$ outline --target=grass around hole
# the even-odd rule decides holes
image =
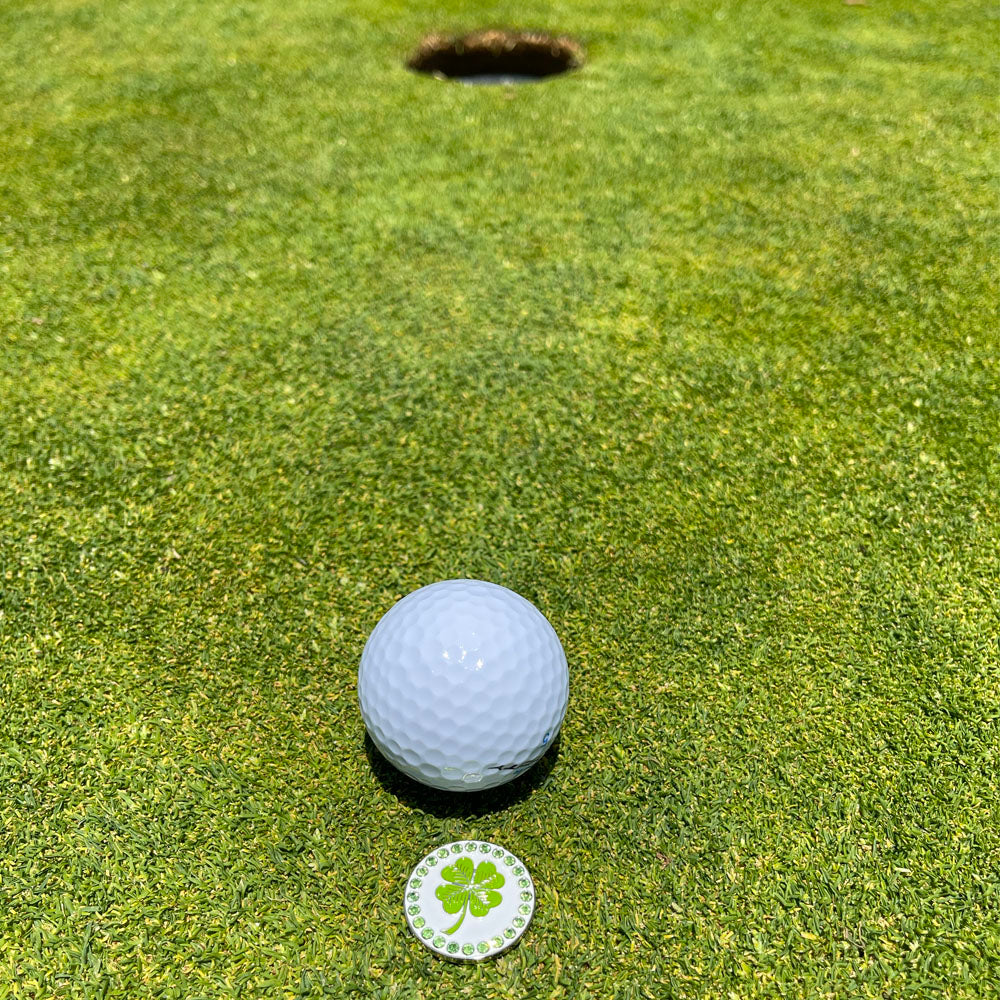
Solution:
[[[997,995],[1000,946],[1000,359],[996,5],[945,0],[567,3],[532,5],[531,17],[586,44],[587,68],[563,84],[475,89],[423,79],[402,64],[427,29],[430,5],[369,0],[6,0],[0,13],[0,1000],[716,1000],[976,1000]],[[570,701],[556,756],[487,797],[428,794],[393,773],[366,742],[354,685],[364,640],[396,598],[430,581],[465,575],[520,591],[551,620],[570,661]],[[527,864],[537,889],[535,918],[520,944],[495,962],[467,968],[436,960],[405,929],[404,879],[431,847],[464,838],[501,843]],[[435,27],[519,16],[515,6],[434,3]]]

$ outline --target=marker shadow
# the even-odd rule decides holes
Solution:
[[[525,773],[505,784],[481,791],[451,792],[430,788],[406,776],[384,758],[366,731],[363,746],[375,778],[384,789],[408,807],[441,818],[472,818],[502,811],[524,800],[545,784],[558,759],[561,739],[561,731],[545,755]]]

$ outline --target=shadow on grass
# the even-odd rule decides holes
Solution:
[[[502,811],[524,800],[545,783],[557,761],[560,749],[561,733],[556,738],[551,747],[537,763],[521,776],[503,785],[482,791],[470,792],[454,792],[440,791],[421,784],[403,774],[384,758],[366,732],[364,738],[364,750],[376,778],[382,788],[406,806],[440,818],[471,818]]]

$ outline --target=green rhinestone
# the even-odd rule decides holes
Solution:
[[[417,901],[419,898],[419,894],[416,892],[409,892],[407,895],[407,899],[411,901]]]
[[[437,857],[430,857],[426,859],[426,864],[432,867],[437,865]]]
[[[493,850],[493,856],[497,858],[502,858],[504,853],[502,849],[498,848]]]
[[[512,856],[509,855],[504,858],[504,863],[509,866],[514,864],[515,860],[516,859]]]
[[[459,946],[457,942],[450,942],[447,947],[448,952],[451,954],[456,954],[459,950]]]
[[[519,907],[519,911],[521,914],[528,915],[531,913],[531,906],[527,904],[523,904]]]
[[[524,869],[522,866],[518,866],[513,869],[513,875],[519,876],[524,873]]]
[[[483,842],[480,846],[481,853],[489,853],[491,849],[489,845]]]
[[[526,888],[531,884],[527,878],[521,878],[518,882],[519,887]]]
[[[441,949],[444,945],[446,940],[443,936],[439,935],[435,937],[432,943],[435,947]]]
[[[456,843],[452,846],[451,850],[453,854],[457,854],[461,853],[462,849],[461,845]]]
[[[466,851],[470,853],[476,851],[476,844],[473,842],[468,842],[465,846]]]
[[[519,928],[525,926],[525,921],[523,917],[518,916],[514,917],[513,921],[514,926]]]
[[[477,949],[480,954],[485,954],[489,949],[489,943],[485,941],[478,942]]]
[[[423,928],[426,922],[422,916],[417,916],[413,921],[413,926],[418,929]]]
[[[432,928],[426,927],[421,933],[421,937],[426,940],[432,937],[434,933]]]
[[[447,848],[442,848],[438,850],[437,855],[442,858],[446,858],[449,852],[448,852]]]
[[[470,955],[474,954],[475,950],[474,946],[470,943],[466,943],[462,948],[462,952],[466,955]]]
[[[408,908],[408,912],[412,915],[416,915],[420,913],[420,905],[414,904]]]
[[[492,946],[498,948],[503,946],[504,942],[503,937],[497,936],[492,939]]]
[[[513,939],[516,933],[513,928],[506,928],[504,932],[505,937],[509,939]]]
[[[425,876],[429,873],[427,867],[422,866],[417,869],[417,874],[421,876]]]
[[[532,900],[532,895],[530,891],[523,891],[519,894],[521,899],[526,902]]]

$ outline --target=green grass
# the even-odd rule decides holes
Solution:
[[[913,2],[540,4],[175,0],[171,4],[8,0],[0,19],[0,998],[289,997],[470,998],[987,997],[1000,991],[1000,328],[997,293],[999,7],[985,3]],[[571,662],[571,701],[557,758],[486,800],[419,794],[366,752],[354,685],[364,637],[398,596],[454,575],[486,578],[523,592],[553,621]],[[399,899],[412,863],[436,843],[467,836],[498,841],[528,861],[539,890],[538,914],[520,947],[493,963],[470,968],[437,961],[406,936]],[[590,62],[578,75],[520,89],[462,87],[412,75],[401,64],[424,31],[496,24],[566,31],[585,42]]]

